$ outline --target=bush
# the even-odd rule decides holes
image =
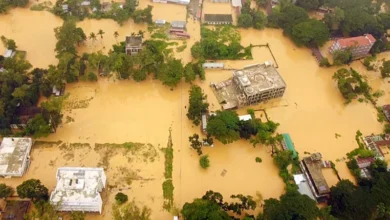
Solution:
[[[201,156],[199,161],[200,165],[203,169],[207,169],[210,165],[210,161],[209,160],[208,155],[203,155],[205,156]]]
[[[118,204],[120,205],[128,201],[128,197],[127,195],[120,192],[116,194],[115,199],[117,203]]]
[[[255,160],[257,163],[261,163],[262,161],[263,160],[259,157],[256,157]]]
[[[350,63],[352,60],[352,53],[348,50],[344,51],[342,50],[338,50],[333,53],[334,63],[334,65],[341,65]]]
[[[331,66],[329,60],[328,59],[324,57],[325,58],[322,58],[319,64],[321,67],[330,67]]]
[[[87,76],[88,81],[97,81],[98,79],[96,74],[92,72],[89,72]]]

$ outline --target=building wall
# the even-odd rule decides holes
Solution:
[[[347,48],[341,48],[341,47],[338,41],[336,41],[331,47],[329,51],[332,53],[333,53],[338,50],[344,50],[350,49],[352,54],[352,56],[353,58],[365,56],[368,54],[371,49],[373,45],[372,42],[370,45],[360,46],[353,47]]]
[[[247,105],[255,104],[261,102],[276,98],[282,97],[284,94],[286,88],[284,87],[280,88],[276,88],[258,93],[255,94],[251,96],[247,96]]]
[[[129,55],[135,55],[139,53],[137,52],[139,52],[143,49],[140,47],[127,47],[126,50],[126,54]]]
[[[228,25],[233,23],[232,22],[224,21],[205,21],[206,24],[215,25],[226,25],[224,24]]]

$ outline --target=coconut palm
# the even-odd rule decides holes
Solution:
[[[97,34],[98,36],[99,34],[101,38],[101,42],[103,46],[102,39],[103,41],[103,34],[105,34],[105,32],[101,29],[100,29]]]
[[[118,43],[117,39],[119,35],[120,34],[116,31],[114,32],[114,36],[115,38],[117,43]]]
[[[91,32],[89,36],[89,40],[90,39],[94,42],[96,40],[96,36],[94,32]]]

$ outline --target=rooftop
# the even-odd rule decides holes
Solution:
[[[364,34],[366,35],[356,37],[346,38],[341,39],[337,40],[342,48],[357,46],[365,46],[369,45],[374,44],[376,40],[375,39],[371,34]]]
[[[51,193],[50,202],[59,206],[56,210],[65,211],[77,210],[80,211],[90,211],[101,212],[102,200],[99,192],[102,191],[106,184],[106,177],[103,168],[72,167],[62,167],[57,170],[57,184],[55,190]]]
[[[171,23],[171,27],[179,27],[184,28],[186,24],[186,22],[184,21],[172,21]]]
[[[295,183],[298,187],[298,190],[300,194],[309,196],[311,199],[316,200],[311,190],[306,178],[303,174],[295,174],[297,175],[293,175]]]
[[[374,152],[375,152],[377,158],[384,158],[384,155],[381,149],[379,148],[382,146],[390,146],[390,136],[388,135],[384,135],[383,137],[380,135],[371,135],[363,138],[363,140],[368,149],[369,149]]]
[[[21,176],[24,174],[28,160],[29,154],[31,150],[32,142],[32,138],[14,138],[8,137],[3,139],[0,146],[0,176]]]
[[[142,37],[140,36],[126,36],[126,47],[131,46],[140,46],[142,43]]]
[[[230,14],[205,14],[205,16],[204,16],[206,23],[207,21],[218,22],[232,22],[232,15]]]
[[[252,116],[249,114],[245,115],[242,115],[238,116],[240,121],[247,121],[252,119]]]
[[[311,179],[318,194],[321,195],[328,194],[330,191],[329,187],[323,175],[322,170],[323,164],[321,158],[321,154],[317,153],[315,153],[308,157],[304,157],[302,161],[307,169],[307,171]]]
[[[3,214],[0,215],[2,220],[15,220],[24,219],[24,215],[27,213],[30,206],[30,201],[20,200],[8,200],[6,203],[6,207]]]
[[[244,88],[242,92],[244,92],[247,96],[251,96],[257,93],[276,88],[286,87],[286,84],[275,67],[268,62],[264,64],[257,64],[248,66],[243,69],[234,71],[233,74],[233,80],[243,88]]]

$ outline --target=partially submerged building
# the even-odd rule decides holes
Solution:
[[[295,174],[297,175],[293,175],[295,184],[298,186],[298,192],[303,195],[306,195],[312,199],[316,201],[316,199],[313,194],[311,190],[310,186],[307,179],[304,174]]]
[[[363,57],[367,55],[376,41],[376,39],[370,34],[364,34],[366,35],[356,37],[337,39],[330,48],[329,52],[333,54],[335,52],[340,50],[343,51],[350,50],[352,55],[353,60],[354,59]]]
[[[18,177],[22,177],[26,171],[29,166],[30,162],[30,153],[33,142],[31,138],[5,137],[2,141],[0,147],[0,176],[5,178]]]
[[[4,54],[3,57],[6,58],[10,58],[14,57],[16,52],[13,50],[7,49]]]
[[[286,84],[279,73],[270,61],[263,64],[258,64],[247,66],[242,69],[234,71],[231,79],[218,83],[211,83],[218,100],[222,104],[223,109],[232,109],[243,106],[255,104],[275,98],[282,97],[286,88]]]
[[[318,202],[322,202],[327,200],[329,195],[330,191],[329,187],[322,173],[322,169],[324,165],[322,159],[322,155],[319,153],[315,153],[308,157],[304,157],[300,164],[300,166],[304,174],[313,195]]]
[[[203,63],[202,66],[204,69],[223,69],[224,67],[224,63],[217,63],[211,62],[209,63]]]
[[[205,14],[204,17],[204,23],[212,25],[228,25],[233,23],[232,15],[230,14]]]
[[[252,120],[252,116],[249,114],[245,114],[247,115],[240,115],[238,116],[240,121],[247,121]]]
[[[186,27],[186,22],[184,21],[172,21],[171,24],[171,28],[178,29],[185,29]]]
[[[140,36],[126,36],[126,54],[129,55],[133,55],[131,56],[138,54],[142,49],[142,37]]]
[[[62,167],[57,170],[56,179],[57,177],[57,184],[55,190],[51,193],[50,202],[59,211],[70,211],[93,212],[102,212],[102,208],[103,202],[100,194],[106,185],[106,177],[103,168],[74,167]]]
[[[52,89],[52,94],[55,96],[61,96],[63,95],[65,90],[65,86],[61,87],[63,88],[56,87],[58,86],[53,86]]]
[[[384,154],[381,149],[380,147],[385,146],[390,146],[390,135],[388,134],[386,134],[382,136],[380,135],[372,135],[364,137],[363,140],[367,148],[375,153],[375,157],[379,159],[384,160]]]
[[[297,158],[298,155],[295,149],[294,145],[290,136],[288,133],[284,133],[283,135],[282,133],[283,139],[282,144],[283,150],[290,150],[293,154],[293,158]]]
[[[390,105],[384,105],[382,108],[383,113],[388,121],[390,122]]]
[[[16,123],[10,124],[11,129],[22,129],[26,127],[28,121],[33,118],[38,114],[42,113],[42,108],[40,107],[33,106],[29,107],[18,107],[15,112],[15,116],[16,114],[19,118],[19,121]]]
[[[4,220],[20,220],[24,219],[25,215],[27,214],[31,204],[32,203],[28,200],[7,200],[6,203],[5,208],[0,215],[1,219]]]

